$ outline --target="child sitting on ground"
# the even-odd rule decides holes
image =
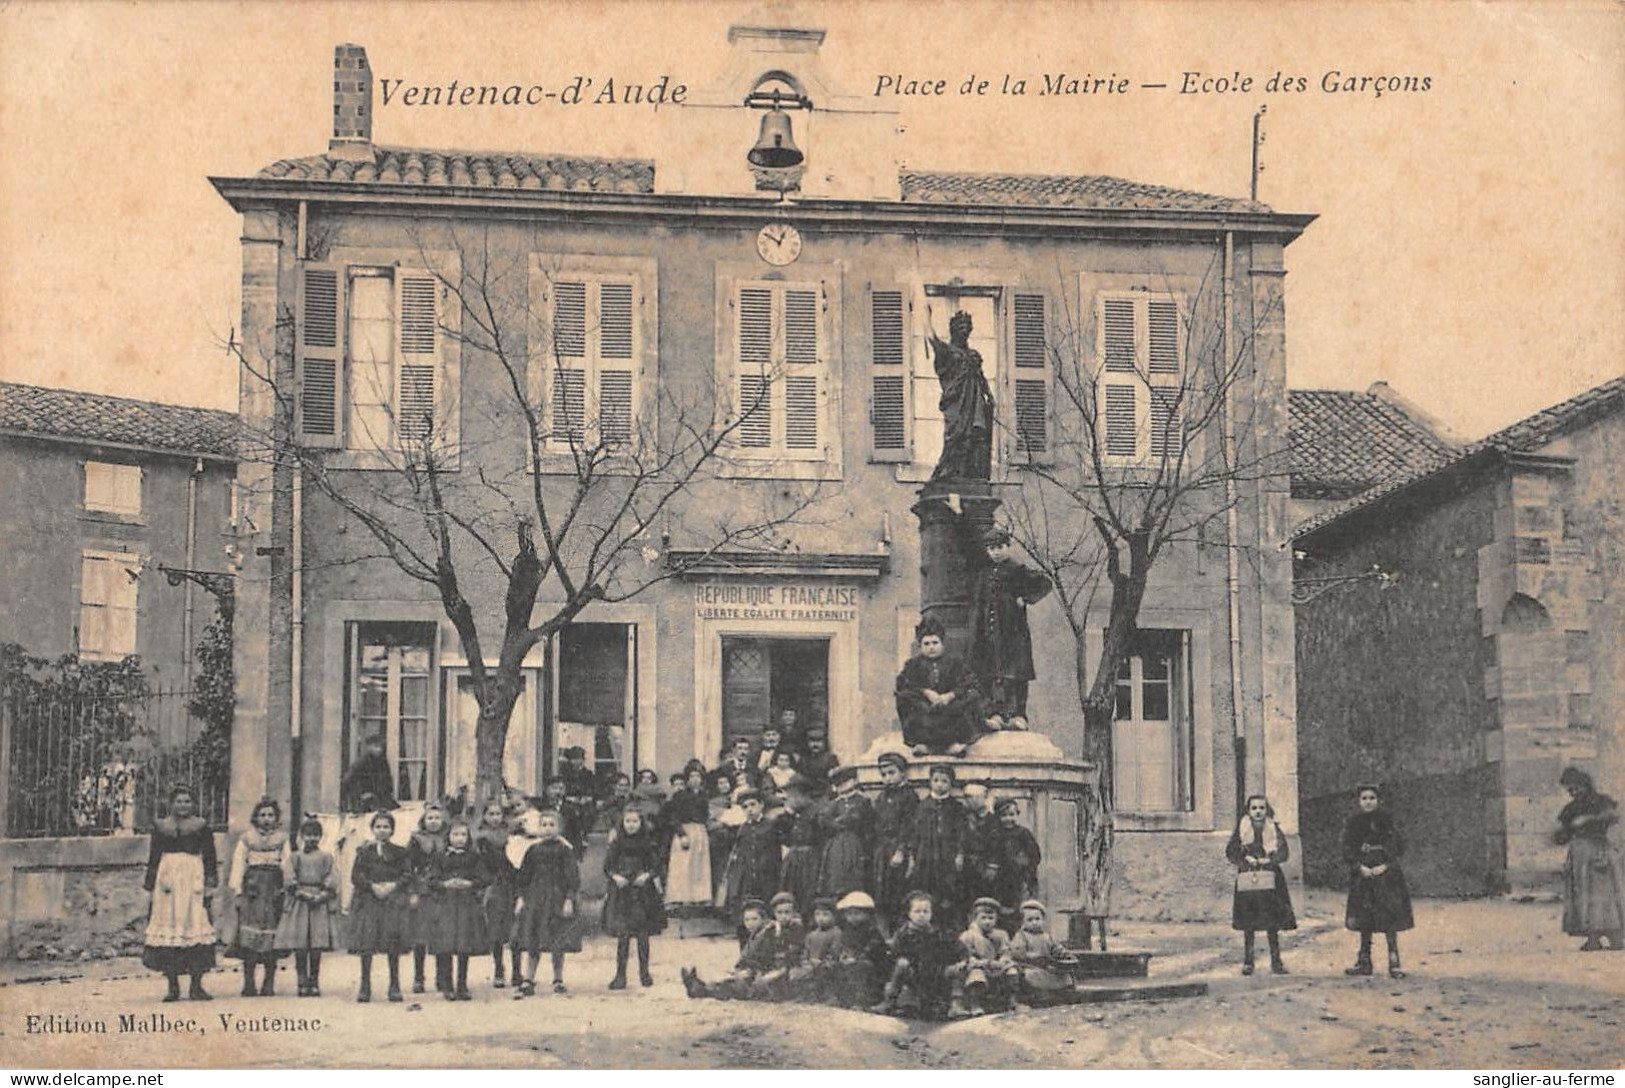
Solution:
[[[770,900],[774,920],[752,939],[744,954],[757,974],[747,996],[752,1000],[781,1001],[793,996],[794,984],[792,974],[804,964],[807,932],[800,919],[793,893],[780,891]]]
[[[973,903],[971,924],[959,938],[963,958],[948,969],[955,988],[950,1016],[976,1016],[984,1014],[989,1007],[1004,1008],[1010,1005],[1019,988],[1019,970],[1010,955],[1010,939],[997,925],[1000,912],[999,901],[983,896]]]
[[[730,973],[715,983],[707,984],[701,978],[696,968],[686,967],[680,969],[680,976],[687,994],[691,998],[713,997],[721,1000],[742,999],[746,998],[757,973],[749,952],[757,937],[766,929],[767,905],[758,899],[748,899],[741,908],[740,929],[746,934],[740,957]]]
[[[893,966],[881,1000],[871,1011],[882,1014],[894,1014],[905,1008],[917,1008],[921,1019],[944,1019],[951,1003],[947,970],[961,958],[958,943],[940,932],[933,923],[933,899],[929,893],[917,891],[909,894],[905,901],[906,919],[890,940]]]
[[[829,1003],[848,1008],[868,1009],[880,999],[882,987],[890,972],[891,953],[877,923],[875,902],[867,892],[854,891],[841,898],[835,906],[841,918],[840,941],[830,984],[823,997]]]
[[[1010,939],[1010,956],[1019,970],[1022,1000],[1028,1004],[1037,1006],[1069,1003],[1075,995],[1074,983],[1069,969],[1077,965],[1077,959],[1062,943],[1054,939],[1047,931],[1047,908],[1037,899],[1029,899],[1021,904],[1022,923],[1018,932]]]
[[[802,966],[792,970],[792,981],[795,985],[797,996],[805,1000],[824,1001],[830,988],[839,961],[842,933],[836,923],[835,900],[826,896],[813,900],[811,911],[813,923],[805,938],[805,960]]]

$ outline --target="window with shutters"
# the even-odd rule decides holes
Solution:
[[[1115,807],[1123,812],[1140,813],[1189,811],[1192,807],[1192,753],[1187,662],[1190,633],[1184,631],[1142,630],[1117,675],[1113,736],[1113,762]]]
[[[828,353],[829,336],[826,330],[827,293],[821,283],[737,282],[733,295],[733,407],[738,424],[732,437],[736,453],[742,457],[789,461],[824,461],[829,459],[834,438],[828,405],[831,368]]]
[[[1128,292],[1101,294],[1097,316],[1099,371],[1097,380],[1098,408],[1097,437],[1108,460],[1124,463],[1152,462],[1179,455],[1183,449],[1187,387],[1185,328],[1179,297],[1172,295]]]
[[[547,471],[573,472],[576,453],[598,450],[611,455],[653,433],[656,360],[656,263],[653,259],[582,255],[534,254],[530,270],[531,322],[528,391],[546,439]]]
[[[423,801],[440,793],[439,758],[445,741],[436,715],[432,687],[436,632],[434,623],[396,622],[353,622],[346,624],[348,697],[350,712],[348,761],[353,763],[361,754],[368,739],[381,738],[384,742],[384,754],[391,768],[393,788],[398,801]]]
[[[312,263],[302,267],[299,299],[297,428],[303,444],[362,452],[422,451],[427,441],[443,452],[455,452],[458,426],[455,348],[446,331],[456,308],[448,306],[449,291],[431,271],[378,263]]]
[[[632,442],[638,413],[637,373],[640,368],[640,323],[636,317],[638,286],[632,278],[568,278],[552,281],[545,294],[550,302],[551,349],[539,363],[544,369],[543,416],[551,448],[618,447]]]
[[[113,661],[137,652],[138,591],[141,559],[135,554],[86,549],[82,552],[78,636],[79,655],[90,660]]]
[[[84,484],[83,505],[84,511],[113,514],[123,518],[140,518],[141,511],[142,468],[138,466],[89,461],[84,463]]]
[[[928,478],[942,453],[944,434],[941,390],[926,332],[927,309],[937,338],[948,341],[950,317],[961,309],[972,317],[969,347],[978,353],[995,402],[993,457],[995,467],[1048,459],[1052,443],[1052,364],[1049,356],[1047,298],[1043,293],[1012,288],[929,284],[912,292],[884,287],[870,289],[871,347],[871,460],[901,463],[899,478],[919,481]]]

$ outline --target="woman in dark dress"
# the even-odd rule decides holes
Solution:
[[[1278,932],[1297,928],[1282,865],[1288,860],[1289,850],[1287,840],[1274,818],[1273,810],[1264,795],[1251,795],[1246,800],[1246,815],[1242,817],[1226,848],[1226,858],[1237,871],[1233,905],[1232,927],[1244,934],[1243,976],[1254,974],[1255,932],[1263,929],[1267,934],[1272,974],[1288,974],[1281,956]]]
[[[625,990],[630,943],[635,938],[638,952],[640,984],[645,987],[654,985],[650,969],[650,936],[664,930],[666,924],[660,875],[660,861],[663,851],[659,837],[649,827],[649,820],[639,808],[631,805],[622,811],[620,827],[610,841],[604,863],[604,871],[608,880],[601,921],[604,932],[616,938],[616,973],[609,985],[610,990]]]
[[[1607,830],[1618,820],[1617,804],[1611,797],[1596,792],[1590,775],[1570,766],[1559,778],[1572,799],[1559,813],[1560,828],[1556,837],[1557,844],[1569,847],[1564,870],[1564,902],[1563,933],[1587,938],[1580,951],[1601,951],[1604,936],[1612,950],[1620,951],[1625,940],[1625,895],[1619,861],[1610,847]]]
[[[189,974],[191,1000],[211,1000],[202,984],[202,975],[214,966],[216,933],[208,911],[217,883],[218,868],[213,835],[205,821],[195,815],[196,799],[191,788],[183,785],[170,790],[169,815],[157,821],[152,834],[144,887],[152,896],[142,958],[145,966],[166,976],[168,987],[164,1002],[179,1000],[179,975]]]
[[[1372,933],[1383,932],[1387,939],[1389,977],[1403,978],[1396,934],[1415,927],[1408,886],[1398,863],[1404,846],[1397,828],[1387,813],[1381,811],[1381,794],[1375,785],[1363,785],[1357,788],[1359,811],[1350,817],[1343,832],[1342,850],[1345,863],[1350,867],[1351,883],[1346,910],[1345,928],[1361,934],[1356,963],[1345,971],[1345,975],[1372,975]]]
[[[831,776],[836,795],[823,805],[819,821],[824,834],[818,877],[818,895],[837,900],[854,891],[867,891],[870,856],[869,836],[874,824],[874,811],[870,801],[858,792],[856,767],[840,767]]]

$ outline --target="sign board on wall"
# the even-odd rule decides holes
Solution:
[[[805,582],[768,582],[764,583],[702,583],[694,586],[695,618],[704,620],[794,621],[855,622],[858,618],[859,586]]]

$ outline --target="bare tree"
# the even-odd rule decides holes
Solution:
[[[662,359],[662,374],[594,386],[584,345],[629,335],[623,308],[586,306],[591,288],[532,256],[543,244],[495,246],[486,227],[466,236],[449,227],[431,237],[414,236],[421,266],[439,299],[434,332],[460,355],[461,381],[434,396],[433,377],[388,370],[394,388],[356,391],[366,347],[351,345],[351,394],[349,450],[318,449],[299,439],[297,391],[272,381],[273,368],[232,343],[241,366],[275,388],[277,425],[246,437],[258,456],[292,465],[310,488],[363,529],[374,550],[339,562],[386,559],[405,576],[433,588],[464,652],[479,715],[476,731],[477,798],[486,799],[503,789],[503,754],[513,710],[523,691],[525,657],[595,604],[629,601],[724,551],[780,549],[788,527],[809,521],[821,494],[818,485],[747,486],[731,471],[739,430],[764,410],[774,374],[764,370],[754,399],[740,404],[718,389],[711,360]],[[501,589],[501,613],[482,635],[475,583]],[[619,284],[614,302],[637,306],[635,279]],[[681,536],[681,561],[667,555],[673,524]],[[292,330],[298,322],[290,308],[278,318]],[[599,326],[613,312],[614,330]],[[485,647],[497,643],[492,666]]]
[[[1254,351],[1257,335],[1279,317],[1278,305],[1259,313],[1224,294],[1216,256],[1195,285],[1170,283],[1160,292],[1125,293],[1104,299],[1099,314],[1061,313],[1060,334],[1049,347],[1055,394],[1052,455],[1030,469],[1031,481],[1006,503],[1014,535],[1049,577],[1074,640],[1074,666],[1084,722],[1083,757],[1098,769],[1099,783],[1085,803],[1086,913],[1092,917],[1109,916],[1113,867],[1113,731],[1119,670],[1134,649],[1140,615],[1155,565],[1178,543],[1238,549],[1233,516],[1248,485],[1285,473],[1283,452],[1260,440]],[[1100,632],[1099,652],[1091,661],[1089,632]]]

